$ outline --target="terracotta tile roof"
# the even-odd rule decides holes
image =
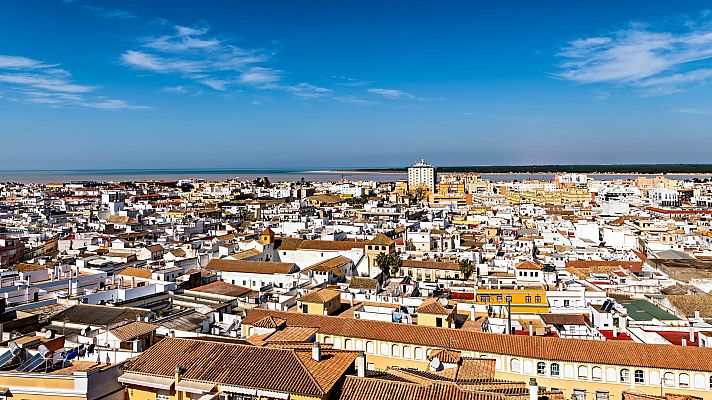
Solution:
[[[210,270],[228,272],[236,272],[262,274],[286,274],[298,272],[298,267],[293,263],[268,262],[262,261],[235,260],[233,259],[211,259],[207,265],[206,269]]]
[[[193,291],[228,296],[236,297],[240,297],[248,294],[254,292],[249,288],[231,284],[223,281],[216,281],[208,284],[191,289]]]
[[[456,364],[460,362],[461,358],[461,352],[448,349],[438,349],[432,351],[428,357],[428,360],[432,361],[433,359],[438,358],[441,362],[446,363]]]
[[[570,260],[565,263],[566,267],[581,268],[606,267],[633,268],[631,267],[642,267],[643,262],[635,261],[616,261],[594,260]]]
[[[263,340],[266,342],[305,342],[313,336],[318,330],[317,328],[305,327],[288,327],[277,331],[272,334]]]
[[[362,378],[351,376],[347,376],[341,391],[339,400],[390,400],[394,399],[431,400],[453,399],[462,400],[496,400],[511,399],[506,394],[489,393],[464,389],[451,382],[427,382],[419,383],[395,381],[390,379]]]
[[[136,338],[154,331],[160,326],[158,325],[144,322],[136,321],[132,321],[134,322],[129,322],[114,329],[108,331],[119,339],[124,341]]]
[[[395,243],[395,242],[384,234],[382,233],[377,233],[374,238],[367,242],[368,246],[369,245],[390,246]]]
[[[118,274],[119,276],[133,277],[147,279],[151,279],[152,275],[152,271],[150,269],[142,268],[131,267],[127,267]]]
[[[363,248],[366,242],[362,241],[353,241],[349,240],[337,241],[315,240],[304,240],[299,247],[299,249],[310,250],[321,250],[342,251],[346,251],[358,248]]]
[[[251,325],[267,316],[278,317],[287,320],[287,326],[297,326],[316,327],[323,334],[378,340],[442,348],[447,348],[493,354],[514,355],[549,360],[568,361],[627,366],[654,367],[685,370],[712,371],[712,349],[688,346],[684,347],[656,344],[644,344],[621,341],[599,341],[507,335],[443,328],[375,321],[257,309],[252,309],[241,323]]]
[[[151,245],[146,247],[146,250],[153,253],[156,252],[161,252],[165,251],[164,247],[160,245],[156,244],[157,245]]]
[[[318,271],[325,272],[330,270],[339,275],[343,275],[341,268],[339,268],[352,262],[349,258],[342,256],[338,256],[333,258],[326,260],[310,266],[304,269],[303,271],[308,270]]]
[[[537,264],[531,261],[523,261],[515,265],[516,270],[517,269],[524,270],[541,270],[541,267]]]
[[[352,277],[349,283],[349,288],[354,289],[358,289],[373,290],[377,289],[378,282],[375,279],[363,277],[358,277],[354,276],[356,277]]]
[[[287,320],[280,318],[271,316],[267,316],[253,323],[253,327],[272,329],[278,329],[285,326]]]
[[[585,315],[581,314],[556,314],[546,313],[540,315],[544,323],[550,325],[589,325],[588,319]]]
[[[330,289],[326,289],[322,288],[308,293],[300,298],[299,297],[299,301],[303,302],[324,304],[339,298],[341,293],[340,291]]]
[[[416,309],[416,313],[430,314],[439,315],[449,315],[454,312],[454,309],[444,307],[437,298],[428,298]]]
[[[292,350],[188,339],[165,338],[134,359],[124,368],[124,372],[130,372],[172,378],[177,365],[184,369],[181,379],[249,388],[267,390],[304,396],[323,397],[330,393],[334,386],[352,366],[357,356],[357,352],[322,350],[322,361],[312,360],[310,350]]]
[[[433,261],[411,260],[403,260],[402,267],[412,268],[434,269],[460,271],[459,263],[441,262]]]

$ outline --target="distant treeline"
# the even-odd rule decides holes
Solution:
[[[465,172],[488,173],[559,173],[557,172],[600,174],[608,173],[625,174],[701,174],[712,173],[712,164],[634,164],[600,165],[591,164],[589,165],[550,165],[494,166],[461,166],[437,167],[438,172]],[[358,169],[359,172],[406,172],[408,168],[381,168],[379,169]]]

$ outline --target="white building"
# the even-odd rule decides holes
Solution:
[[[436,191],[435,183],[436,179],[435,167],[426,163],[423,159],[408,168],[408,186],[409,190],[414,190],[421,185],[425,186],[432,192]]]

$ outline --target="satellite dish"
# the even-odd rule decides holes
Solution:
[[[38,350],[41,355],[45,358],[47,358],[51,353],[51,352],[47,347],[43,345],[39,345]]]
[[[44,337],[47,339],[52,339],[54,337],[54,333],[51,329],[47,329],[44,334]]]
[[[83,336],[87,336],[91,330],[92,329],[88,326],[84,328],[81,331]]]
[[[18,356],[21,351],[21,350],[16,343],[11,341],[11,342],[8,343],[8,347],[10,350],[13,356]]]
[[[447,307],[449,304],[449,302],[447,298],[442,298],[440,299],[440,303],[443,307]]]
[[[438,357],[434,357],[431,361],[430,364],[430,368],[433,370],[437,371],[441,369],[442,368],[442,364]]]

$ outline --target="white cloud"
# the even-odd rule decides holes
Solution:
[[[333,96],[334,100],[344,103],[350,104],[363,105],[369,106],[372,105],[378,104],[377,102],[360,98],[350,95],[346,95],[342,96]]]
[[[414,96],[406,92],[394,89],[373,88],[366,90],[370,93],[374,94],[379,95],[388,99],[410,99],[414,98]]]
[[[681,113],[696,115],[712,115],[712,109],[706,109],[690,107],[686,107],[688,108],[680,108],[673,111],[675,111]]]
[[[704,67],[705,62],[712,59],[712,30],[709,24],[683,24],[684,31],[666,32],[652,30],[640,24],[634,24],[625,29],[605,35],[573,40],[557,54],[564,60],[559,66],[561,71],[555,75],[560,78],[578,83],[610,83],[627,85],[641,89],[648,93],[667,93],[683,90],[693,85],[703,83],[712,77],[710,70]]]
[[[185,86],[181,85],[176,85],[178,86],[173,86],[165,87],[161,89],[162,91],[167,93],[182,94],[187,93],[188,91]]]
[[[74,82],[69,71],[59,68],[59,64],[50,64],[40,61],[20,56],[0,55],[0,88],[6,89],[17,96],[14,100],[37,104],[42,104],[55,107],[72,106],[105,109],[136,109],[145,107],[132,105],[122,100],[116,99],[110,99],[89,95],[99,89],[95,86],[85,85]]]
[[[239,78],[242,83],[250,85],[262,85],[274,83],[280,81],[282,78],[282,71],[276,70],[270,68],[262,67],[252,67],[247,70],[241,73]]]

